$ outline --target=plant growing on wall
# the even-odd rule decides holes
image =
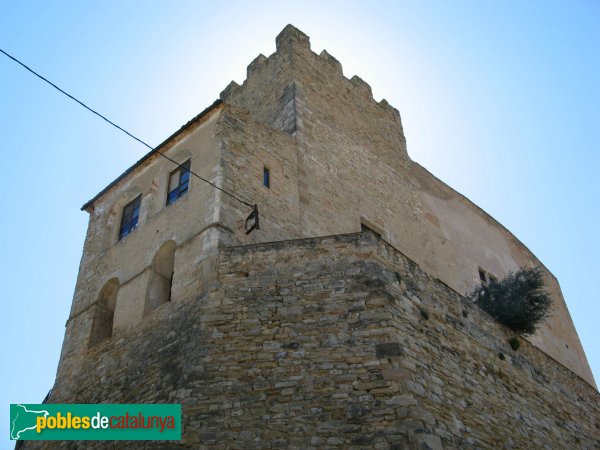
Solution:
[[[514,336],[509,339],[509,344],[514,351],[516,351],[520,348],[521,344],[521,343],[518,337],[516,336]]]
[[[544,289],[545,285],[542,272],[540,267],[532,268],[523,267],[515,273],[510,273],[502,280],[498,282],[492,281],[488,284],[479,286],[472,292],[471,297],[475,303],[486,311],[499,321],[521,335],[529,335],[534,333],[538,325],[547,317],[552,305],[552,300],[549,294]]]

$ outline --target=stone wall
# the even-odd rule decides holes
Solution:
[[[386,240],[414,260],[427,272],[462,293],[471,292],[479,283],[479,267],[501,278],[523,266],[532,267],[542,265],[554,303],[552,317],[530,341],[594,385],[593,377],[563,297],[557,280],[522,243],[499,223],[463,196],[446,185],[409,158],[399,113],[384,100],[374,101],[370,86],[358,76],[345,77],[339,62],[325,50],[318,55],[311,50],[308,36],[290,24],[276,38],[277,51],[268,57],[260,55],[248,66],[247,78],[240,87],[234,82],[220,95],[225,102],[247,111],[254,121],[276,132],[286,133],[294,138],[294,155],[289,154],[289,144],[281,148],[264,146],[265,141],[250,123],[238,131],[246,152],[229,153],[224,166],[243,167],[247,170],[229,170],[225,181],[241,192],[254,192],[258,182],[248,176],[263,151],[289,169],[290,175],[273,180],[273,188],[279,190],[277,195],[266,196],[259,192],[254,197],[261,207],[270,212],[263,223],[271,229],[251,235],[249,241],[267,241],[355,232],[361,230],[361,222],[379,230]],[[289,204],[289,209],[273,208],[275,202]],[[240,232],[238,242],[248,242]],[[501,190],[502,179],[495,180]]]
[[[246,236],[244,222],[251,209],[226,195],[221,195],[220,223],[233,232],[228,235],[230,239],[229,244],[272,241],[301,237],[300,229],[301,225],[298,188],[298,163],[295,139],[288,134],[266,126],[244,111],[226,104],[217,135],[221,143],[221,155],[224,174],[223,181],[223,188],[241,197],[245,201],[258,204],[260,215],[260,230]],[[268,168],[270,172],[270,188],[263,186],[263,168]]]
[[[171,300],[177,302],[191,298],[210,288],[216,276],[215,264],[220,238],[219,214],[220,192],[193,176],[189,182],[188,192],[171,205],[166,205],[169,175],[177,166],[155,153],[108,190],[89,207],[90,219],[70,314],[66,328],[57,376],[57,386],[61,389],[72,390],[78,387],[70,382],[81,368],[90,345],[94,321],[104,306],[99,304],[99,298],[104,286],[113,281],[118,285],[112,332],[117,334],[140,323],[147,312],[153,268],[153,261],[159,249],[168,241],[176,245]],[[192,126],[169,141],[161,150],[170,158],[180,163],[191,160],[191,169],[206,179],[219,183],[223,173],[220,144],[216,137],[221,119],[222,106],[209,111]],[[137,228],[120,241],[118,237],[123,207],[138,195],[142,198]]]
[[[222,248],[218,264],[219,289],[189,300],[165,304],[136,325],[89,350],[82,361],[84,370],[69,382],[74,390],[54,390],[50,402],[96,403],[170,402],[183,404],[183,439],[182,443],[157,442],[114,443],[129,448],[484,448],[598,448],[600,444],[600,394],[589,384],[524,340],[516,353],[507,343],[511,333],[439,280],[427,275],[418,265],[370,232]],[[24,448],[77,448],[84,443],[28,441]],[[113,448],[113,443],[87,441],[85,448]]]

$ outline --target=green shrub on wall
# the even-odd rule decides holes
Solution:
[[[496,282],[492,281],[487,285],[482,285],[476,288],[471,295],[477,305],[481,307],[499,321],[521,335],[529,335],[534,333],[538,325],[547,317],[552,305],[552,299],[544,289],[543,275],[540,267],[534,268],[521,268],[515,273],[509,273],[502,281]]]
[[[509,344],[514,351],[516,351],[520,348],[521,344],[521,343],[518,337],[516,336],[514,336],[509,339]]]

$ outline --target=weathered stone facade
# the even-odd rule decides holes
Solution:
[[[218,100],[86,204],[90,222],[51,402],[84,403],[182,402],[185,439],[180,443],[127,443],[133,448],[203,447],[260,448],[352,447],[357,448],[590,448],[600,445],[599,395],[556,279],[546,271],[549,289],[555,301],[553,317],[515,353],[507,344],[510,333],[460,295],[479,283],[479,267],[499,277],[522,266],[541,264],[529,250],[491,217],[409,159],[399,114],[385,100],[374,102],[369,86],[358,77],[344,78],[340,63],[325,51],[316,56],[310,49],[308,36],[288,25],[277,38],[277,51],[268,58],[260,55],[248,67],[248,77],[242,86],[231,83]],[[174,165],[159,156],[158,150],[179,163],[190,161],[193,172],[248,202],[259,204],[261,228],[247,236],[243,230],[248,207],[200,180],[192,177],[186,194],[166,207]],[[137,228],[123,239],[118,239],[123,208],[141,195]],[[264,167],[272,174],[269,188],[262,184]],[[103,448],[113,444],[95,442],[84,447]],[[77,447],[77,443],[55,443],[56,447]]]
[[[98,345],[85,355],[80,373],[68,382],[77,387],[69,400],[78,403],[111,402],[182,402],[184,438],[182,443],[120,443],[128,448],[212,447],[223,448],[502,448],[597,448],[600,444],[600,394],[593,388],[525,340],[517,353],[507,344],[511,333],[442,282],[426,274],[412,261],[370,232],[232,247],[221,251],[217,271],[220,288],[185,303],[168,303],[140,325]],[[86,448],[106,448],[106,442],[86,442]],[[56,447],[75,448],[76,444],[64,442]]]
[[[308,237],[359,231],[362,222],[379,231],[387,241],[414,260],[428,272],[461,293],[470,292],[479,281],[478,269],[482,268],[500,278],[522,266],[533,267],[543,264],[506,229],[470,201],[440,181],[408,157],[404,135],[399,113],[384,100],[377,102],[373,100],[369,85],[356,76],[348,79],[343,75],[341,64],[324,50],[319,56],[311,51],[308,37],[290,25],[277,38],[277,51],[267,58],[261,55],[248,66],[248,78],[241,87],[231,83],[220,97],[227,103],[248,111],[253,120],[265,124],[274,136],[276,129],[295,137],[295,147],[291,153],[270,145],[254,133],[255,125],[243,118],[241,124],[228,130],[223,153],[225,164],[225,185],[250,194],[269,216],[267,221],[280,231],[275,237],[270,231],[251,235],[249,240],[239,236],[237,242],[263,242],[281,238]],[[594,385],[593,378],[556,278],[546,270],[547,285],[555,301],[552,315],[531,340],[534,344]],[[275,185],[288,186],[287,197],[260,189],[260,169],[263,164],[276,164]],[[273,203],[283,199],[289,204],[281,210]]]

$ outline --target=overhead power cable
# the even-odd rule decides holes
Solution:
[[[111,125],[148,148],[162,156],[182,169],[190,173],[194,176],[243,204],[253,209],[251,216],[254,215],[258,216],[257,205],[246,202],[235,195],[225,190],[190,170],[185,168],[179,163],[160,151],[154,148],[145,142],[123,128],[88,106],[53,83],[23,63],[0,48],[0,52],[2,53],[20,65],[33,74],[53,87],[60,92],[79,104],[92,113],[96,115]]]

